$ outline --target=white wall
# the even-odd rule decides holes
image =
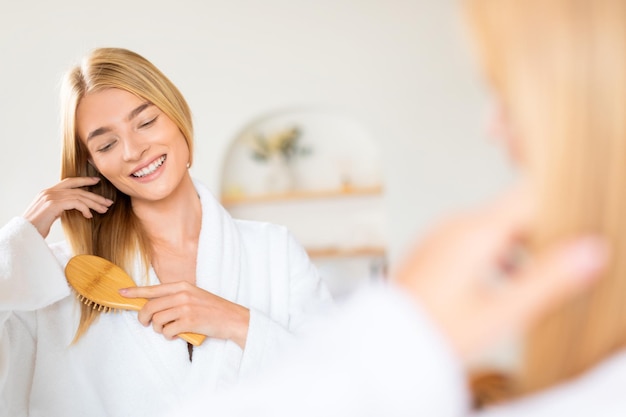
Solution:
[[[177,84],[189,101],[195,116],[197,152],[192,174],[218,192],[222,158],[230,140],[251,119],[272,110],[298,105],[318,105],[340,109],[369,126],[383,149],[392,259],[401,254],[405,245],[435,217],[459,205],[467,205],[492,194],[509,181],[510,172],[498,149],[483,138],[482,125],[486,99],[463,40],[456,1],[450,0],[123,0],[100,1],[68,0],[18,2],[0,0],[0,225],[23,212],[38,191],[55,183],[59,177],[58,82],[64,70],[86,52],[96,46],[118,46],[133,49],[154,62]],[[58,227],[50,238],[61,237]]]

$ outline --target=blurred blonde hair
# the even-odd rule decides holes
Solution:
[[[521,148],[523,168],[532,180],[539,197],[539,217],[531,240],[533,249],[539,251],[547,245],[581,233],[599,233],[607,238],[614,256],[606,273],[593,289],[554,309],[528,333],[520,370],[515,380],[513,396],[525,395],[577,376],[611,354],[626,347],[626,257],[621,255],[626,252],[626,2],[622,0],[466,0],[465,7],[485,73],[501,99]]]
[[[129,50],[117,48],[100,48],[94,50],[84,58],[80,64],[70,69],[65,76],[61,91],[62,160],[61,178],[88,176],[97,176],[101,178],[101,182],[89,190],[115,201],[104,216],[93,211],[94,219],[85,219],[80,212],[73,210],[64,212],[61,218],[63,229],[74,254],[93,254],[107,259],[128,271],[138,251],[147,271],[150,260],[150,244],[142,231],[141,224],[134,214],[129,196],[119,191],[90,164],[88,151],[79,137],[76,127],[76,111],[81,99],[87,94],[110,88],[118,88],[129,92],[155,105],[175,123],[183,134],[189,148],[191,162],[193,147],[193,132],[191,112],[183,96],[170,80],[145,58]],[[76,334],[75,342],[83,335],[100,313],[81,303],[81,320]]]

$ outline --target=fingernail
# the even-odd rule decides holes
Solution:
[[[124,296],[128,294],[128,289],[124,288],[118,290],[119,293]]]
[[[107,199],[106,198],[106,202],[110,205],[111,205],[115,202],[113,200]]]
[[[102,179],[99,177],[93,177],[91,178],[97,182],[98,182]]]

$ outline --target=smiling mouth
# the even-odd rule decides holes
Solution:
[[[153,173],[163,164],[166,159],[166,155],[164,155],[159,158],[146,167],[143,168],[131,174],[131,176],[135,177],[136,178],[140,178]]]

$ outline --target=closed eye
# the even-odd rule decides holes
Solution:
[[[101,147],[97,149],[97,152],[106,152],[110,150],[115,144],[118,141],[116,140],[111,142],[110,142]]]
[[[155,117],[139,125],[139,128],[145,128],[150,126],[154,124],[158,118],[158,116],[155,116]]]

